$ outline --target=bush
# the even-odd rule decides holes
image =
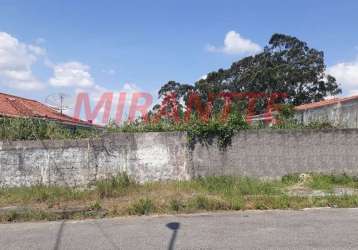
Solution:
[[[210,206],[209,206],[210,204],[209,199],[205,196],[199,196],[195,197],[192,201],[192,207],[196,208],[194,209],[209,210]]]
[[[97,201],[90,206],[90,210],[94,211],[98,211],[102,209],[102,207],[99,201]]]
[[[287,175],[284,175],[281,179],[282,183],[286,185],[290,185],[298,183],[300,180],[300,175],[298,174],[291,174]]]
[[[129,214],[134,215],[147,215],[155,211],[155,206],[152,200],[148,198],[144,198],[146,199],[141,199],[136,202],[129,207]]]
[[[232,197],[229,201],[229,205],[231,210],[241,210],[244,206],[244,199],[243,201],[242,197]]]
[[[250,128],[241,114],[235,113],[231,113],[226,121],[221,120],[220,117],[212,117],[207,121],[203,121],[193,115],[189,121],[172,122],[168,120],[163,119],[156,122],[150,121],[146,122],[138,120],[132,123],[126,123],[121,126],[112,123],[107,127],[107,131],[111,133],[118,132],[158,132],[183,131],[188,133],[189,143],[192,146],[198,141],[202,143],[207,143],[212,144],[212,143],[216,137],[218,145],[223,148],[231,144],[231,138],[234,134],[236,132],[240,130]]]
[[[169,209],[172,211],[178,212],[186,207],[185,206],[185,205],[182,200],[178,199],[171,199],[169,203]]]

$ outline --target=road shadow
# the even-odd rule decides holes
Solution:
[[[58,250],[60,249],[61,241],[62,237],[65,224],[65,220],[64,222],[63,220],[58,231],[55,244],[54,249],[54,250]]]
[[[169,250],[174,250],[174,246],[177,235],[177,233],[180,227],[180,223],[176,222],[171,222],[167,224],[166,223],[166,227],[173,231],[172,235],[168,249]]]
[[[95,221],[94,224],[99,230],[108,243],[112,246],[113,249],[121,249],[120,246],[119,246],[112,240],[110,235],[107,234],[100,224],[101,223],[99,223]]]

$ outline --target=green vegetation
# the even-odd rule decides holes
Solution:
[[[196,142],[207,143],[211,144],[216,139],[219,146],[224,147],[230,144],[232,136],[237,132],[243,129],[248,129],[249,125],[245,121],[243,116],[235,113],[230,115],[226,121],[223,121],[217,116],[211,118],[207,121],[203,121],[193,116],[188,122],[183,122],[185,121],[175,123],[164,119],[157,122],[142,122],[138,121],[134,123],[126,124],[117,127],[115,124],[108,126],[107,130],[109,133],[124,132],[165,132],[180,131],[187,132],[189,139],[189,144],[192,145]]]
[[[50,122],[42,120],[32,119],[0,118],[0,140],[35,140],[58,139],[96,138],[102,136],[106,133],[135,132],[133,133],[152,132],[172,132],[179,131],[187,133],[188,137],[188,146],[193,147],[196,142],[211,144],[215,141],[222,150],[231,143],[231,139],[235,133],[243,130],[254,129],[260,129],[261,125],[251,125],[247,124],[243,116],[237,113],[231,113],[227,119],[223,120],[218,116],[212,116],[208,121],[203,121],[194,116],[187,122],[173,122],[169,120],[163,119],[157,122],[146,122],[138,120],[132,123],[126,123],[120,126],[112,123],[107,126],[104,131],[102,130],[87,128],[71,128],[65,127],[54,122]],[[313,123],[306,125],[299,124],[292,118],[292,111],[285,110],[279,117],[280,123],[271,127],[271,129],[311,129],[334,128],[328,123]]]
[[[84,138],[97,136],[101,133],[95,129],[91,128],[83,128],[79,127],[75,128],[70,128],[52,121],[48,121],[40,119],[11,118],[6,118],[0,117],[0,140],[32,140],[55,139]]]
[[[221,68],[216,71],[207,73],[205,79],[201,79],[191,84],[185,84],[174,81],[169,81],[161,87],[158,93],[159,97],[163,97],[168,93],[174,93],[178,101],[177,107],[181,105],[180,99],[184,102],[186,107],[189,100],[188,96],[194,93],[198,95],[203,103],[207,103],[211,95],[219,93],[259,93],[263,94],[284,93],[286,97],[277,99],[278,103],[297,105],[319,101],[327,96],[341,93],[339,86],[334,77],[326,73],[325,68],[324,52],[311,47],[305,42],[295,37],[283,34],[273,34],[262,52],[241,59],[232,63],[231,67],[225,69]],[[262,96],[255,106],[257,113],[261,113],[266,109],[267,97]],[[213,104],[214,110],[219,110],[223,105],[222,100],[217,99]]]
[[[358,188],[358,179],[357,177],[353,177],[346,175],[321,175],[313,174],[311,178],[308,182],[309,187],[313,189],[327,190],[330,191],[336,186],[341,186],[354,188]]]
[[[306,125],[300,124],[292,117],[285,117],[281,114],[278,118],[280,122],[279,123],[268,128],[265,124],[259,124],[249,125],[245,120],[243,116],[237,113],[231,113],[226,121],[222,121],[218,116],[215,116],[206,121],[203,121],[197,118],[193,117],[187,122],[172,122],[164,119],[157,122],[147,122],[137,121],[133,123],[126,123],[120,126],[111,123],[105,130],[109,133],[118,133],[122,132],[127,133],[162,132],[171,132],[180,131],[188,133],[188,143],[191,147],[197,142],[211,144],[216,141],[219,147],[222,149],[231,144],[231,140],[234,135],[240,131],[252,129],[259,129],[263,128],[270,129],[323,129],[336,128],[328,122],[313,122]]]
[[[124,193],[129,187],[134,185],[135,183],[125,174],[120,174],[115,177],[109,178],[111,179],[97,181],[95,185],[100,198],[111,197],[115,197],[120,195]]]
[[[128,209],[129,214],[132,215],[147,215],[155,211],[155,206],[152,200],[148,198],[143,199],[141,198],[136,202],[132,204],[131,205]]]
[[[78,188],[43,186],[4,188],[0,188],[0,222],[7,222],[39,220],[78,219],[111,216],[159,214],[166,213],[190,213],[204,211],[238,210],[257,209],[299,209],[309,207],[358,207],[358,178],[346,175],[295,174],[285,176],[278,180],[260,180],[255,178],[222,176],[214,177],[203,177],[188,181],[153,182],[144,184],[138,184],[125,174],[121,174],[115,177],[97,182],[87,188]],[[338,194],[333,191],[338,187],[355,191],[350,194]],[[1,209],[12,206],[17,208],[14,210]],[[321,195],[314,195],[315,191],[321,191]],[[304,195],[294,190],[305,191]]]
[[[140,119],[131,123],[126,123],[119,126],[111,122],[104,130],[100,130],[93,128],[74,128],[64,126],[54,122],[37,119],[7,118],[0,118],[0,140],[31,140],[64,139],[94,138],[102,136],[106,133],[133,132],[139,133],[144,132],[169,132],[180,131],[188,133],[188,145],[193,146],[196,142],[212,144],[215,140],[218,145],[222,149],[231,144],[231,139],[234,134],[242,130],[253,129],[257,129],[267,126],[253,125],[249,125],[245,120],[243,115],[237,112],[229,113],[228,119],[222,120],[219,114],[211,116],[206,122],[194,115],[187,121],[181,120],[177,122],[172,121],[168,119],[161,119],[155,122],[151,121],[145,122]],[[280,123],[270,128],[275,129],[303,129],[308,128],[312,129],[333,128],[329,123],[313,123],[305,126],[297,123],[293,118],[292,107],[283,105],[282,110],[278,118]]]
[[[107,132],[147,132],[184,131],[188,133],[190,146],[197,141],[211,143],[216,137],[218,145],[222,148],[230,144],[233,134],[243,129],[265,127],[260,125],[249,126],[243,117],[249,106],[249,97],[241,98],[233,97],[232,93],[260,93],[254,108],[257,113],[263,113],[267,108],[269,96],[272,96],[274,104],[281,104],[279,118],[280,122],[272,127],[277,129],[316,128],[328,128],[332,127],[329,123],[321,122],[303,126],[293,119],[293,106],[321,100],[328,95],[335,95],[341,92],[335,78],[325,73],[324,52],[309,47],[307,43],[289,35],[279,34],[273,34],[264,50],[256,55],[246,57],[232,64],[230,68],[218,70],[207,74],[207,78],[199,80],[191,85],[170,81],[162,86],[158,93],[159,97],[163,100],[161,105],[156,105],[149,114],[149,118],[163,113],[163,117],[155,122],[144,122],[139,120],[133,123],[117,126],[112,124],[107,127]],[[39,119],[0,118],[0,140],[36,140],[51,139],[84,138],[100,136],[102,132],[94,129],[70,128],[51,122]],[[232,111],[227,120],[219,118],[225,108]],[[184,110],[193,111],[189,120],[184,122]],[[198,101],[192,108],[190,95],[198,97]],[[201,113],[208,113],[205,122],[199,119]],[[230,109],[225,105],[228,97],[232,102]],[[180,119],[171,120],[168,114],[173,114]],[[284,96],[275,96],[278,94],[284,94]],[[251,101],[257,99],[251,97]]]
[[[12,222],[29,221],[41,221],[46,220],[50,221],[63,219],[61,217],[53,213],[49,213],[41,210],[37,210],[25,209],[27,210],[19,211],[13,211],[2,214],[0,214],[0,223]]]

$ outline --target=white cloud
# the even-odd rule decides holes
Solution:
[[[260,52],[262,49],[259,45],[246,38],[243,37],[238,33],[234,31],[229,31],[226,35],[224,41],[224,46],[222,47],[217,47],[212,45],[208,45],[207,50],[211,52],[222,52],[228,54],[254,54]]]
[[[120,92],[126,92],[126,97],[123,118],[125,120],[131,103],[133,93],[141,91],[136,84],[128,83],[122,85],[120,89],[112,90],[100,85],[96,84],[90,70],[89,66],[77,61],[70,61],[63,63],[58,63],[54,62],[48,58],[46,50],[41,45],[45,40],[39,39],[32,44],[27,44],[19,42],[16,38],[7,33],[0,32],[0,85],[7,86],[14,89],[29,90],[41,89],[48,86],[47,91],[56,91],[56,89],[61,88],[72,97],[67,98],[66,103],[70,108],[64,112],[73,116],[76,102],[76,97],[78,93],[82,92],[89,94],[92,110],[105,92],[113,92],[113,101],[111,109],[111,118],[115,118],[118,101]],[[32,68],[39,60],[41,64],[35,66],[47,67],[53,70],[53,75],[44,84],[37,80],[33,73]],[[95,122],[101,123],[104,111],[102,108]],[[116,70],[108,68],[104,73],[111,74],[116,74]]]
[[[45,49],[40,47],[41,46],[33,45],[28,45],[28,50],[32,52],[34,55],[39,56],[44,56],[46,55],[46,51]]]
[[[337,82],[342,84],[342,88],[344,93],[350,95],[358,94],[358,57],[356,60],[349,62],[344,62],[336,64],[332,66],[327,69],[327,73],[333,76],[337,79]]]
[[[0,32],[0,84],[14,89],[26,90],[30,90],[41,89],[45,86],[33,75],[32,68],[33,64],[37,61],[38,57],[43,55],[46,53],[45,50],[38,46],[19,42],[16,38],[5,32]]]
[[[59,87],[77,87],[86,88],[94,86],[94,81],[89,71],[90,67],[86,65],[75,61],[71,61],[73,62],[69,62],[58,64],[53,66],[54,72],[54,76],[48,81],[52,86]]]
[[[95,83],[90,71],[90,67],[80,62],[70,62],[59,64],[55,64],[50,61],[46,62],[46,65],[54,69],[54,76],[49,81],[50,84],[55,87],[67,87],[73,90],[75,94],[70,102],[71,110],[67,110],[66,114],[74,117],[76,98],[80,92],[88,95],[90,101],[91,109],[92,111],[101,99],[101,98],[104,93],[113,93],[113,98],[110,113],[111,119],[115,119],[116,111],[120,92],[125,92],[126,94],[125,106],[124,110],[125,116],[128,112],[129,107],[132,95],[135,92],[140,91],[140,89],[137,85],[130,83],[125,83],[121,89],[112,90]],[[104,105],[99,111],[98,115],[93,122],[100,125],[105,125],[102,121],[104,113]],[[82,111],[82,119],[87,119]]]

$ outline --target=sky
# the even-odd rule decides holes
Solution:
[[[307,42],[309,46],[324,51],[328,73],[336,77],[343,90],[343,95],[358,94],[358,1],[351,0],[339,1],[321,0],[280,1],[276,0],[266,1],[203,1],[199,0],[161,1],[127,1],[105,0],[99,1],[77,0],[0,0],[0,92],[26,97],[44,102],[47,96],[62,92],[74,97],[79,91],[85,91],[96,97],[106,91],[145,91],[155,95],[161,86],[170,80],[191,84],[211,71],[228,67],[240,58],[257,53],[265,46],[273,33],[282,33],[294,36]]]

